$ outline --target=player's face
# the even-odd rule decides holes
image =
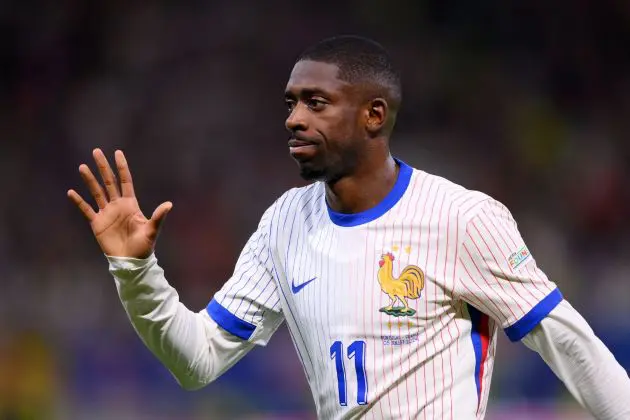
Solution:
[[[300,169],[300,174],[304,179],[313,180],[333,181],[348,174],[355,165],[361,149],[364,145],[365,132],[362,122],[365,111],[357,87],[337,77],[339,69],[336,65],[314,61],[304,60],[295,64],[285,91],[285,98],[289,114],[285,124],[291,135],[288,143],[290,154],[297,162]]]

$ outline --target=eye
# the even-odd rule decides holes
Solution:
[[[289,113],[291,113],[295,107],[296,103],[297,102],[291,99],[285,99],[285,104]]]
[[[328,103],[320,98],[317,98],[313,97],[315,98],[310,98],[304,101],[309,108],[310,109],[314,111],[320,111],[324,109]]]

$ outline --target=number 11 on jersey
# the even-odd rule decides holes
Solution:
[[[355,370],[356,372],[358,389],[357,390],[357,404],[362,405],[367,404],[367,394],[368,390],[367,383],[367,379],[365,369],[365,355],[366,343],[363,341],[354,341],[347,347],[347,355],[348,359],[354,359]],[[337,374],[339,401],[340,405],[347,406],[347,392],[345,368],[344,364],[343,343],[340,341],[335,341],[330,348],[330,357],[335,360],[335,365]]]

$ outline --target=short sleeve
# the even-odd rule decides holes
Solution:
[[[562,301],[563,297],[558,289],[539,268],[519,232],[516,223],[506,207],[494,200],[490,199],[480,204],[473,217],[467,222],[462,242],[458,249],[456,293],[460,298],[494,319],[502,326],[511,341],[518,341],[526,335]]]
[[[273,265],[269,242],[269,219],[272,213],[273,205],[263,216],[257,230],[250,237],[238,258],[234,272],[232,276],[215,295],[207,307],[207,311],[210,316],[221,328],[242,339],[261,345],[265,345],[284,319],[282,313],[278,296],[276,283],[273,274]]]

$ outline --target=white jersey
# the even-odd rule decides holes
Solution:
[[[268,209],[242,252],[234,274],[206,307],[211,318],[229,333],[257,344],[265,344],[281,323],[286,321],[310,385],[319,418],[333,419],[364,417],[378,419],[482,419],[485,413],[499,327],[514,341],[524,338],[563,299],[559,291],[538,268],[523,241],[511,215],[503,205],[479,192],[471,191],[439,177],[412,168],[399,161],[400,169],[396,184],[386,198],[374,208],[358,214],[339,214],[326,205],[324,184],[318,183],[288,191]]]

